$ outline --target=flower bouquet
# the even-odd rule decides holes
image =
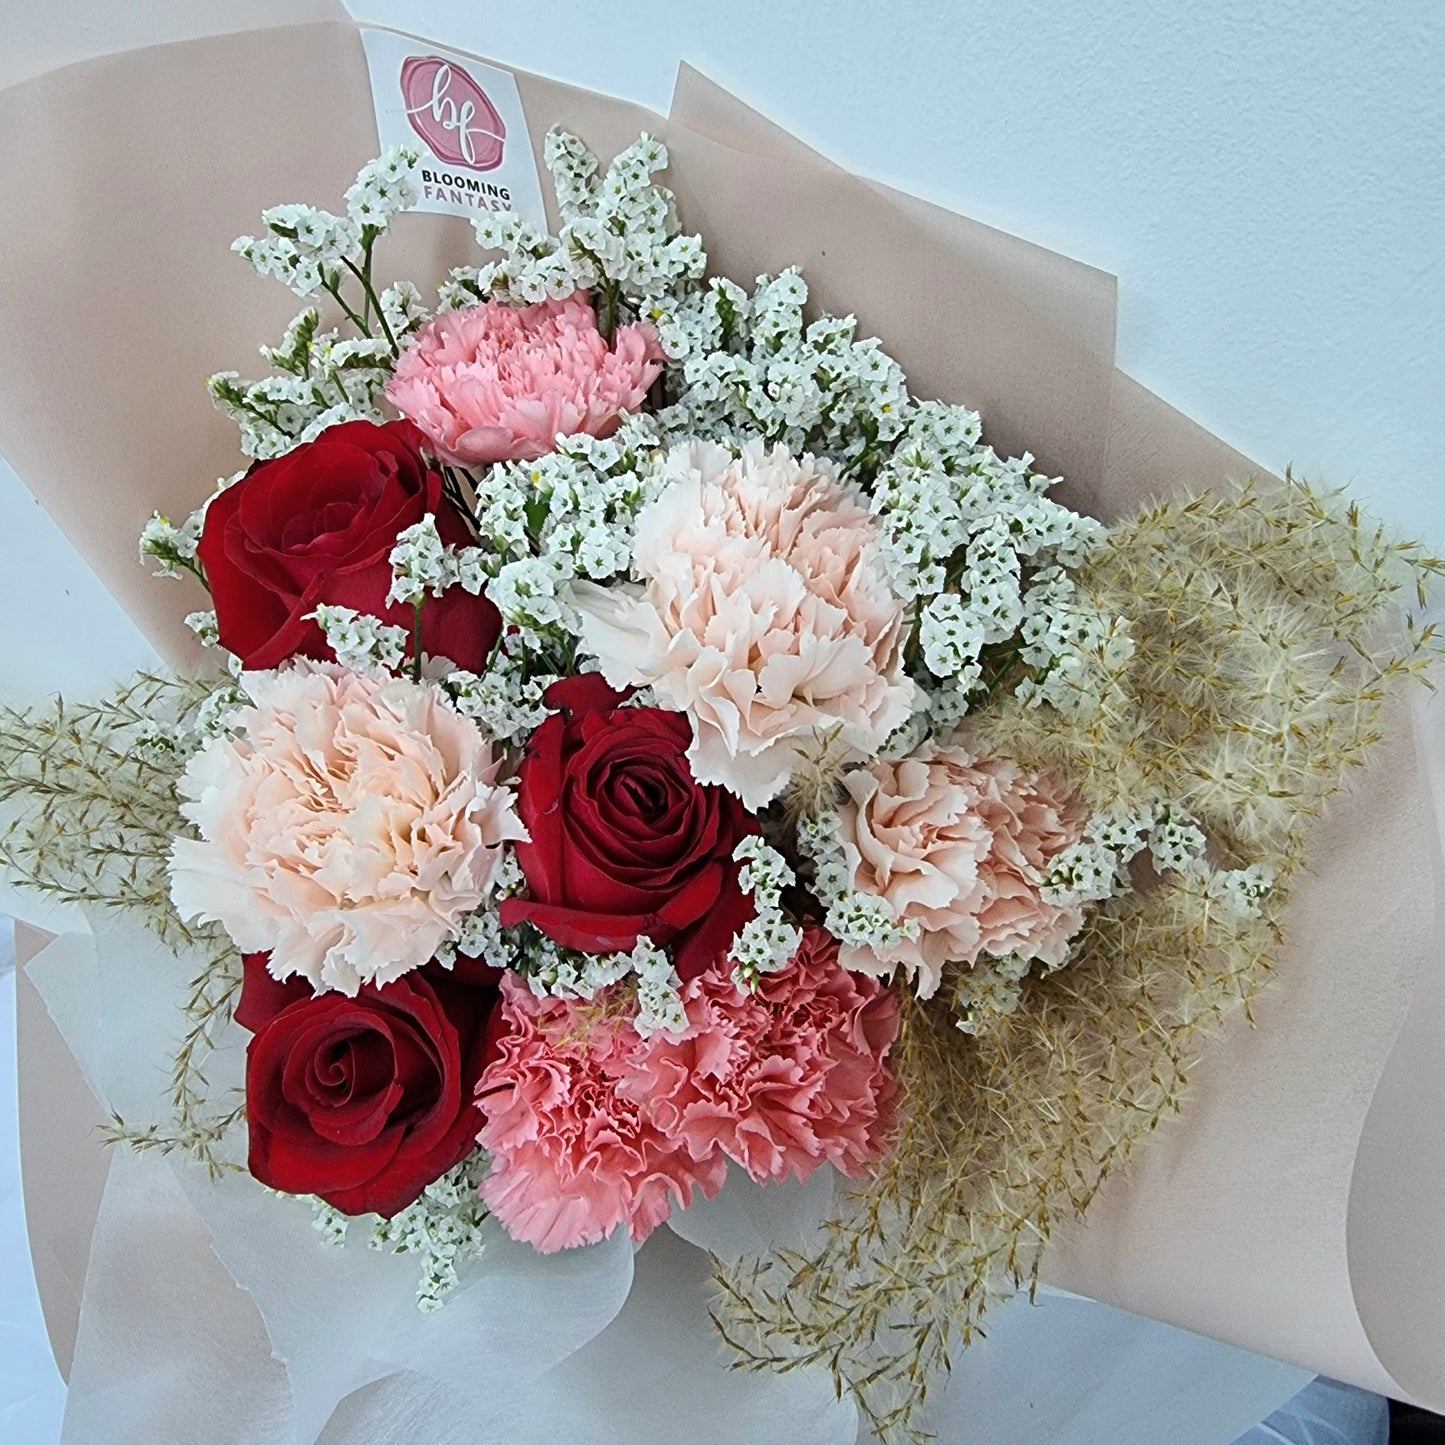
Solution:
[[[1178,1107],[1201,1036],[1255,997],[1279,956],[1315,818],[1373,746],[1395,689],[1424,672],[1433,636],[1408,618],[1440,564],[1380,531],[1339,498],[1268,480],[1150,507],[1109,526],[1063,504],[1031,455],[996,452],[977,411],[916,395],[886,345],[815,306],[796,267],[741,282],[716,272],[662,176],[668,151],[646,135],[603,165],[577,136],[554,129],[544,149],[557,200],[554,233],[505,212],[476,222],[477,259],[444,277],[391,278],[386,242],[416,198],[415,153],[393,148],[363,168],[338,211],[276,205],[234,250],[303,301],[258,378],[213,374],[211,400],[239,429],[244,464],[183,520],[152,516],[141,556],[209,601],[185,619],[215,662],[191,675],[143,675],[94,705],[10,714],[0,735],[11,820],[0,854],[21,883],[134,918],[191,964],[163,1119],[114,1110],[112,1140],[201,1163],[219,1191],[250,1175],[242,1209],[313,1210],[319,1252],[362,1230],[382,1255],[418,1255],[417,1302],[443,1322],[508,1239],[546,1256],[644,1237],[739,1174],[805,1208],[788,1244],[718,1262],[713,1319],[737,1361],[761,1372],[823,1367],[885,1440],[924,1428],[928,1392],[995,1300],[1036,1280],[1044,1246]]]

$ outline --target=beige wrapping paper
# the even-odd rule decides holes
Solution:
[[[1445,1406],[1445,1253],[1442,1249],[1445,1091],[1430,1086],[1445,1037],[1445,969],[1434,911],[1439,841],[1404,709],[1364,779],[1319,835],[1311,874],[1293,905],[1291,948],[1276,985],[1257,1010],[1257,1030],[1236,1028],[1204,1057],[1185,1105],[1186,1123],[1156,1140],[1126,1176],[1109,1181],[1087,1219],[1046,1257],[1045,1277],[1063,1287],[1390,1394]],[[1106,519],[1157,497],[1201,489],[1264,472],[1117,369],[1103,483],[1077,503]],[[799,159],[807,148],[686,65],[672,99],[672,117],[746,151]],[[903,198],[968,265],[990,266],[997,280],[1036,300],[1065,269],[1042,262],[1024,242],[1003,247],[988,228],[911,198]],[[1445,755],[1445,703],[1422,710],[1421,752],[1428,761]],[[1074,312],[1082,340],[1093,317]]]
[[[0,133],[31,136],[30,152],[0,151],[0,179],[32,202],[0,213],[7,278],[0,297],[0,448],[129,613],[178,662],[190,655],[179,617],[200,598],[151,581],[137,564],[134,539],[153,506],[183,516],[214,478],[238,466],[233,427],[208,409],[200,383],[214,369],[254,373],[255,347],[278,337],[295,301],[225,253],[262,207],[289,198],[331,203],[377,146],[364,59],[353,27],[322,23],[142,48],[32,78],[0,94]],[[1356,1156],[1396,1170],[1439,1106],[1412,1087],[1440,1029],[1423,1010],[1412,1014],[1390,1089],[1377,1091],[1418,982],[1438,990],[1441,970],[1433,947],[1432,840],[1409,732],[1402,725],[1320,840],[1313,882],[1299,890],[1293,948],[1253,1033],[1239,1027],[1201,1064],[1185,1114],[1054,1253],[1049,1277],[1070,1288],[1399,1396],[1445,1407],[1440,1361],[1441,1193],[1355,1180]],[[1113,280],[1089,268],[839,171],[686,69],[668,122],[625,103],[521,73],[517,78],[537,151],[550,123],[565,124],[606,155],[648,128],[668,140],[683,218],[710,243],[713,266],[741,278],[800,262],[820,307],[858,313],[862,332],[881,334],[919,393],[978,406],[999,450],[1032,450],[1046,469],[1066,475],[1071,502],[1109,518],[1147,497],[1247,475],[1251,464],[1113,367]],[[83,1122],[89,1104],[30,989],[21,989],[23,1151],[37,1265],[57,1354],[63,1357],[104,1168]],[[429,216],[405,217],[381,257],[385,274],[425,280],[476,254],[466,223]],[[85,347],[52,346],[42,369],[26,337],[84,337]],[[1379,1296],[1383,1280],[1404,1289],[1402,1314]]]

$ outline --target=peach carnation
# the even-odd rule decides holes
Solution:
[[[583,620],[583,641],[614,688],[650,683],[664,705],[689,714],[695,734],[688,758],[697,781],[725,785],[755,809],[773,799],[825,736],[868,755],[910,714],[915,687],[904,671],[901,646],[904,609],[883,570],[874,518],[826,462],[753,442],[737,457],[716,443],[683,444],[670,453],[663,469],[671,484],[638,515],[633,561],[643,589],[577,583],[573,592]]]
[[[682,1036],[654,1035],[621,1088],[648,1103],[653,1118],[668,1136],[683,1140],[692,1154],[701,1155],[716,1145],[759,1182],[795,1177],[804,1181],[825,1161],[849,1177],[862,1177],[885,1150],[896,1116],[897,1086],[885,1062],[899,1031],[901,1012],[897,994],[874,978],[854,976],[840,965],[838,942],[822,929],[810,928],[788,968],[762,977],[756,993],[740,991],[727,974],[715,971],[695,978],[683,992],[689,1027]]]
[[[431,440],[441,461],[466,466],[537,458],[555,451],[557,436],[583,433],[603,438],[615,431],[623,416],[639,409],[662,368],[663,355],[652,327],[641,323],[618,327],[610,348],[599,332],[594,311],[584,296],[576,295],[519,309],[494,302],[441,314],[422,328],[400,358],[385,396]]]
[[[492,1156],[492,1168],[481,1189],[483,1201],[512,1236],[546,1252],[597,1242],[624,1224],[635,1241],[643,1239],[670,1215],[673,1202],[690,1203],[695,1189],[714,1197],[726,1178],[726,1160],[713,1148],[696,1160],[679,1139],[668,1137],[652,1119],[645,1100],[625,1095],[620,1087],[645,1045],[630,1019],[588,1003],[551,998],[537,999],[514,973],[505,973],[498,1019],[500,1055],[487,1069],[478,1085],[478,1105],[487,1119],[478,1141]]]
[[[478,909],[492,889],[505,840],[525,837],[508,790],[496,784],[499,762],[475,725],[446,706],[433,687],[361,676],[335,665],[302,661],[277,671],[242,674],[242,684],[254,705],[238,713],[235,734],[212,739],[190,760],[178,784],[184,814],[202,836],[175,841],[171,856],[171,897],[183,919],[220,922],[242,953],[270,952],[270,970],[279,980],[300,973],[318,990],[335,989],[354,996],[363,982],[382,984],[428,962],[466,914]]]
[[[590,1003],[536,997],[513,974],[503,977],[499,1055],[478,1085],[478,1103],[487,1121],[478,1140],[494,1157],[481,1197],[510,1234],[546,1251],[594,1242],[622,1224],[639,1241],[698,1191],[711,1198],[723,1185],[729,1156],[758,1181],[809,1177],[823,1162],[857,1178],[886,1150],[896,1115],[897,1085],[885,1062],[900,1026],[897,994],[875,979],[850,975],[839,963],[837,943],[821,929],[811,929],[789,968],[763,978],[757,994],[740,991],[728,976],[712,971],[688,982],[681,993],[688,1024],[681,1033],[640,1036],[620,999]]]
[[[845,950],[843,961],[849,968],[888,973],[901,964],[923,999],[937,991],[945,964],[973,964],[981,954],[1023,957],[1057,965],[1066,959],[1069,941],[1082,925],[1081,908],[1050,903],[1040,895],[1041,879],[1054,857],[1081,838],[1088,812],[1048,775],[1029,775],[1007,760],[976,759],[962,748],[928,745],[900,761],[881,761],[844,778],[848,797],[840,808],[840,837],[853,889],[885,899],[898,920],[918,922],[919,938],[880,952],[861,947]]]

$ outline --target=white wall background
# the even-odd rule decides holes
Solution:
[[[1438,0],[868,0],[486,0],[345,0],[358,19],[405,29],[665,110],[677,61],[687,59],[846,165],[1115,272],[1121,277],[1120,365],[1260,463],[1355,487],[1397,520],[1445,548],[1445,6]]]

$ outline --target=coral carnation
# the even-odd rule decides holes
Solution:
[[[495,302],[441,314],[422,328],[399,360],[386,397],[431,440],[441,460],[465,466],[537,458],[554,451],[557,436],[581,433],[605,438],[617,428],[623,416],[639,409],[662,368],[663,356],[652,327],[641,323],[618,327],[610,347],[599,332],[594,311],[583,295],[518,309]]]
[[[878,549],[876,521],[826,462],[753,442],[738,457],[712,443],[684,444],[669,454],[667,472],[673,484],[638,515],[633,567],[647,584],[641,594],[581,582],[575,589],[586,644],[615,688],[649,683],[666,706],[689,713],[695,733],[689,759],[698,782],[726,785],[754,809],[769,802],[826,736],[869,755],[910,713],[915,688],[903,671],[901,640],[903,605],[890,586]]]
[[[715,972],[696,977],[682,989],[687,1029],[641,1037],[623,1005],[535,998],[515,975],[503,978],[499,1057],[482,1076],[477,1102],[488,1120],[478,1139],[494,1158],[481,1196],[511,1235],[546,1251],[597,1241],[623,1223],[639,1241],[698,1190],[710,1198],[723,1185],[729,1156],[757,1180],[808,1177],[825,1162],[857,1178],[885,1151],[895,1118],[897,1086],[885,1063],[900,1026],[897,994],[874,978],[852,976],[839,964],[837,943],[821,929],[811,929],[789,967],[763,979],[755,995]]]
[[[623,1086],[624,1092],[647,1102],[653,1118],[668,1136],[682,1139],[695,1156],[718,1146],[759,1182],[794,1177],[804,1181],[825,1161],[851,1177],[861,1177],[883,1152],[895,1118],[897,1088],[885,1061],[900,1027],[900,1005],[896,993],[873,978],[853,976],[840,965],[838,942],[820,928],[807,929],[797,954],[786,970],[763,976],[756,993],[740,991],[728,976],[713,972],[693,980],[682,993],[690,1027],[683,1036],[654,1035]]]
[[[178,783],[185,814],[202,836],[176,840],[171,855],[172,898],[182,918],[220,922],[242,952],[270,952],[274,977],[303,974],[316,989],[336,989],[354,996],[363,982],[384,983],[428,962],[464,915],[477,909],[492,890],[504,840],[525,837],[508,790],[496,784],[499,763],[477,726],[444,705],[435,689],[401,680],[377,681],[326,663],[301,662],[279,671],[242,674],[242,683],[255,705],[236,716],[237,735],[213,739],[191,759]]]
[[[1079,906],[1051,904],[1042,897],[1039,884],[1052,859],[1081,838],[1087,811],[1050,777],[1029,775],[1007,760],[976,759],[962,748],[928,745],[900,761],[881,761],[845,777],[849,797],[840,808],[840,837],[854,890],[885,898],[898,920],[918,922],[920,937],[882,953],[862,948],[847,949],[843,961],[852,968],[885,973],[902,964],[924,999],[936,991],[947,963],[973,964],[981,954],[1026,957],[1057,965],[1066,959],[1069,941],[1083,923]]]
[[[478,1102],[487,1120],[478,1142],[493,1155],[492,1169],[481,1190],[484,1201],[511,1235],[545,1252],[596,1242],[624,1223],[638,1241],[669,1216],[674,1198],[686,1206],[697,1188],[710,1198],[723,1186],[727,1162],[714,1148],[695,1160],[681,1142],[659,1130],[644,1101],[625,1094],[618,1085],[631,1076],[644,1043],[630,1019],[585,1002],[536,998],[515,974],[503,977],[499,1023],[500,1057],[487,1069],[478,1088]]]

